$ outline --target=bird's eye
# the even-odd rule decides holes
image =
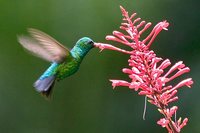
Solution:
[[[94,42],[93,41],[89,41],[88,44],[93,44]]]

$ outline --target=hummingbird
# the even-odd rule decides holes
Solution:
[[[37,91],[47,98],[49,98],[55,83],[55,81],[59,81],[73,74],[78,70],[81,63],[83,59],[86,55],[95,45],[94,46],[94,41],[88,37],[84,37],[78,40],[72,49],[70,50],[56,40],[54,38],[39,30],[31,28],[29,28],[28,31],[30,34],[29,36],[25,35],[18,36],[18,40],[21,45],[32,54],[45,60],[51,62],[51,65],[46,70],[36,81],[33,85]]]

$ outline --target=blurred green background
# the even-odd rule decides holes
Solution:
[[[144,104],[144,97],[139,97],[136,92],[120,86],[116,90],[112,90],[112,86],[108,79],[129,79],[126,75],[121,72],[122,67],[127,67],[127,62],[128,56],[114,51],[104,51],[100,54],[98,49],[93,49],[86,57],[83,62],[79,71],[74,75],[56,84],[54,92],[51,100],[47,101],[36,92],[32,86],[33,82],[38,78],[49,65],[49,63],[27,54],[21,47],[17,41],[16,35],[25,34],[28,27],[37,28],[49,34],[70,48],[71,48],[78,39],[84,36],[88,36],[99,42],[105,42],[105,36],[112,33],[113,30],[117,30],[121,22],[121,13],[118,5],[124,6],[131,14],[135,10],[140,17],[147,21],[151,21],[154,25],[158,22],[166,19],[170,22],[169,30],[161,32],[154,42],[152,47],[159,57],[171,59],[172,63],[183,60],[185,64],[191,68],[191,72],[182,77],[192,77],[195,82],[192,89],[182,88],[179,93],[179,101],[173,104],[179,105],[178,116],[189,117],[189,124],[183,129],[183,133],[191,132],[196,133],[200,133],[200,102],[200,84],[199,80],[200,68],[200,11],[199,9],[200,1],[196,0],[187,1],[185,0],[156,0],[152,1],[148,0],[73,0],[21,0],[17,2],[9,0],[0,0],[0,94],[0,132],[3,133],[102,133],[140,133],[144,132],[165,133],[167,132],[155,123],[161,116],[153,105],[148,104],[145,122],[142,120],[142,116]]]

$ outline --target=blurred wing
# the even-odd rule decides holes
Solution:
[[[49,61],[54,61],[59,63],[64,61],[66,57],[70,54],[70,51],[57,41],[50,36],[46,34],[41,31],[34,29],[28,29],[28,30],[33,38],[33,39],[29,37],[23,36],[22,36],[18,38],[20,43],[22,44],[22,46],[31,52],[35,55]]]
[[[18,36],[18,40],[19,42],[23,47],[34,55],[50,62],[54,61],[54,57],[50,54],[42,47],[39,45],[37,41],[27,36]]]

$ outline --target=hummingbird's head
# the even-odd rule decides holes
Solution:
[[[82,56],[82,57],[86,55],[89,51],[91,49],[94,47],[94,41],[91,39],[87,37],[82,37],[84,38],[79,39],[76,44],[72,50],[72,53],[75,54],[75,53],[79,55],[77,56]]]
[[[84,38],[79,39],[76,44],[76,46],[82,50],[83,52],[87,52],[92,48],[94,47],[94,41],[91,39],[87,37],[82,37]]]
[[[84,38],[79,39],[76,44],[76,45],[82,49],[90,49],[94,47],[94,41],[91,39],[87,37],[82,37]]]

